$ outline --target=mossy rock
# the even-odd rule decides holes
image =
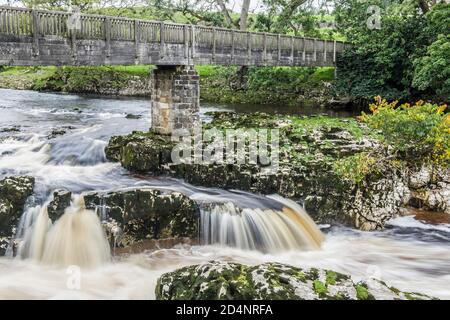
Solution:
[[[121,237],[116,244],[120,246],[124,246],[129,245],[137,241],[148,239],[178,238],[187,237],[196,239],[198,235],[198,225],[199,213],[196,203],[188,197],[178,192],[164,192],[149,188],[139,188],[135,189],[119,190],[105,193],[92,192],[84,195],[86,208],[90,209],[103,208],[108,217],[114,225],[118,226],[122,231]]]
[[[372,279],[365,282],[354,283],[350,276],[335,271],[313,268],[309,270],[278,263],[266,263],[255,266],[250,266],[229,262],[215,261],[203,264],[185,267],[169,273],[163,274],[158,280],[155,291],[157,299],[162,300],[308,300],[335,300],[406,299],[433,299],[426,295],[414,293],[405,293],[397,289],[387,286],[384,282]]]
[[[4,236],[8,237],[11,236],[11,231],[16,225],[22,215],[27,198],[32,194],[35,181],[33,177],[23,176],[18,176],[14,177],[7,177],[1,180],[0,181],[0,237]]]

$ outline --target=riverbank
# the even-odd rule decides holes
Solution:
[[[250,68],[244,77],[239,77],[237,67],[203,66],[196,66],[201,82],[200,98],[204,101],[209,101],[223,103],[250,104],[283,104],[291,106],[310,106],[314,105],[329,106],[336,103],[331,87],[334,76],[334,68],[295,68],[273,67]],[[0,88],[28,90],[125,96],[151,96],[151,84],[149,74],[153,66],[104,66],[102,67],[6,67],[0,71]]]

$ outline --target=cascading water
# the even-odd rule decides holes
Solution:
[[[34,220],[32,224],[25,230],[23,239],[19,245],[18,255],[24,259],[29,258],[47,264],[57,266],[63,266],[76,265],[82,267],[92,267],[100,265],[110,260],[110,248],[105,236],[100,220],[94,211],[85,209],[82,196],[76,196],[73,200],[72,204],[58,220],[53,225],[48,216],[47,209],[47,205],[40,206],[32,208],[23,216],[25,220]]]
[[[224,246],[231,246],[246,250],[260,250],[264,252],[277,252],[289,250],[303,250],[318,249],[324,239],[323,235],[314,222],[301,207],[294,202],[277,196],[270,197],[283,205],[282,210],[251,208],[240,209],[231,202],[220,204],[207,204],[202,206],[201,213],[201,243],[206,244],[216,244]]]

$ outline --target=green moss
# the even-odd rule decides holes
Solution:
[[[326,284],[329,285],[334,285],[336,283],[338,276],[336,272],[332,271],[326,271]]]
[[[374,299],[373,295],[369,292],[366,284],[362,283],[359,283],[355,285],[355,287],[357,294],[357,299],[360,300],[374,300]]]
[[[313,283],[313,286],[314,290],[318,295],[318,296],[322,298],[326,296],[328,291],[326,284],[325,284],[319,280],[315,280]]]

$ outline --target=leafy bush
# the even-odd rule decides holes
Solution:
[[[377,159],[369,154],[364,152],[363,152],[340,159],[333,164],[334,171],[339,175],[347,179],[356,183],[362,182],[367,175],[371,173],[378,173],[376,165]]]
[[[359,118],[365,122],[373,129],[381,131],[383,139],[397,151],[408,158],[429,159],[439,163],[450,163],[450,114],[443,113],[447,106],[445,105],[440,106],[435,104],[426,103],[419,101],[412,105],[406,103],[398,106],[398,101],[388,102],[384,99],[378,96],[370,107],[372,114],[364,114]]]

